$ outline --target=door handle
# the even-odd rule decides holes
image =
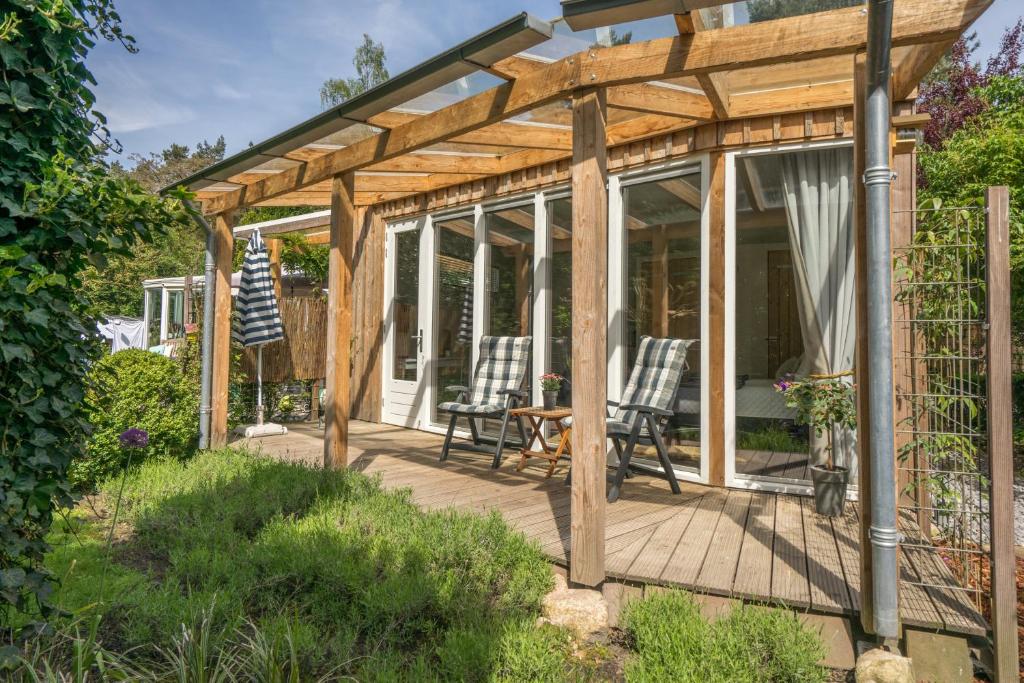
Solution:
[[[417,340],[417,352],[422,353],[422,340],[423,338],[422,329],[420,329],[417,335],[411,335],[411,338]]]

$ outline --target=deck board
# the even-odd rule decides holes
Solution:
[[[731,592],[738,597],[757,599],[771,595],[771,589],[775,527],[775,512],[777,496],[767,493],[758,492],[753,494],[742,546],[738,561],[735,581]]]
[[[714,488],[683,481],[680,495],[672,495],[666,481],[639,475],[625,482],[619,502],[606,506],[606,571],[609,576],[655,586],[676,585],[697,591],[838,614],[854,613],[861,602],[859,528],[855,504],[850,503],[843,517],[829,519],[815,515],[812,499],[766,492]],[[354,468],[376,477],[387,489],[408,489],[413,502],[433,511],[449,508],[484,514],[497,510],[511,526],[535,541],[553,562],[567,563],[570,540],[571,492],[561,475],[545,479],[545,467],[531,465],[520,472],[514,470],[519,458],[507,456],[499,469],[492,469],[487,454],[453,453],[447,462],[439,462],[441,436],[412,430],[352,421],[350,451]],[[979,633],[986,625],[935,551],[909,548],[905,543],[900,610],[904,623],[960,633]],[[318,466],[324,454],[321,433],[301,425],[288,434],[247,443],[271,457]],[[788,468],[789,458],[757,451],[765,467]],[[913,520],[901,520],[904,532],[911,536]]]

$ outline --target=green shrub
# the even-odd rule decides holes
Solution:
[[[92,486],[105,478],[115,475],[126,464],[127,454],[118,441],[119,434],[132,427],[146,430],[149,434],[149,446],[144,452],[150,456],[187,457],[196,450],[198,435],[198,388],[174,361],[160,355],[140,350],[125,350],[103,358],[94,365],[90,373],[86,399],[89,419],[93,429],[87,445],[85,457],[73,462],[70,471],[71,481],[78,487]]]
[[[800,623],[796,615],[788,611],[754,606],[739,606],[711,625],[704,619],[691,595],[680,591],[667,591],[630,604],[623,615],[624,627],[632,642],[633,655],[626,665],[626,680],[632,683],[651,683],[674,681],[689,683],[817,682],[826,680],[826,669],[817,663],[826,652],[819,638]]]

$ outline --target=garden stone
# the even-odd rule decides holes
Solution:
[[[538,619],[538,623],[548,623],[569,628],[579,637],[585,637],[608,626],[608,607],[600,590],[588,589],[569,589],[565,577],[555,574],[555,587],[543,600],[543,616]]]
[[[915,683],[911,660],[896,653],[877,648],[866,651],[857,660],[855,674],[856,683]]]

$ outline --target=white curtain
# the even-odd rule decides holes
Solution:
[[[783,193],[789,231],[800,321],[803,337],[804,355],[798,374],[835,374],[853,369],[855,338],[855,270],[853,225],[852,148],[842,147],[798,152],[781,155]],[[836,430],[832,437],[835,464],[849,467],[854,481],[856,466],[855,433],[847,430]],[[812,459],[816,465],[825,461],[824,444],[812,434]]]

